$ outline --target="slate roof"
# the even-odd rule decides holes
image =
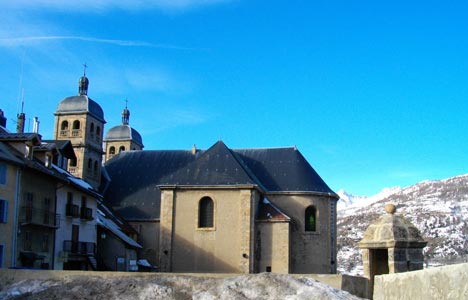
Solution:
[[[89,113],[101,121],[105,123],[104,117],[104,113],[100,105],[86,95],[79,95],[75,96],[67,97],[60,102],[54,115],[66,114],[85,113]]]
[[[258,185],[256,181],[249,176],[249,172],[243,167],[241,163],[226,146],[223,142],[218,142],[209,149],[200,153],[198,158],[170,175],[171,179],[167,184],[175,185],[181,185],[192,186],[196,185],[203,186],[219,186],[242,185]]]
[[[142,138],[140,134],[136,130],[132,128],[128,125],[119,125],[113,127],[107,132],[104,140],[106,141],[119,140],[132,140],[137,143],[143,146]]]
[[[123,217],[128,220],[136,220],[159,219],[160,199],[160,186],[226,186],[253,185],[268,193],[299,192],[321,193],[337,198],[336,194],[330,189],[295,147],[260,149],[244,149],[236,150],[230,149],[221,140],[206,151],[197,151],[195,155],[189,150],[129,151],[122,152],[105,163],[105,170],[112,181],[105,182],[106,190],[102,191],[105,200]]]
[[[100,198],[103,197],[83,180],[73,176],[68,172],[59,168],[54,165],[50,168],[46,167],[43,163],[34,158],[30,159],[26,158],[17,150],[8,144],[8,142],[4,142],[0,140],[0,160],[6,161],[14,164],[20,167],[39,172],[43,175],[49,175],[62,182],[66,182],[93,196]],[[36,134],[9,134],[10,138],[3,136],[3,140],[16,142],[17,141],[31,140],[35,141],[39,136]],[[49,146],[54,146],[56,145],[44,143],[40,146],[36,146],[35,148],[44,147],[43,149],[48,149]],[[24,136],[28,137],[25,140]]]
[[[15,149],[9,145],[5,142],[0,141],[0,160],[4,160],[17,165],[21,167],[25,167],[31,170],[34,170],[54,177],[59,180],[63,181],[67,181],[66,177],[61,174],[50,168],[45,167],[42,163],[33,158],[34,159],[29,159],[25,158]]]
[[[272,203],[266,197],[261,201],[260,201],[257,213],[256,220],[262,222],[289,222],[291,219],[277,207]]]
[[[255,175],[268,192],[286,192],[290,191],[313,192],[332,194],[334,193],[302,155],[295,146],[285,148],[249,149],[234,150],[244,163],[247,168]]]
[[[179,150],[167,150],[163,151],[155,150],[147,150],[143,151],[123,151],[105,163],[105,170],[111,179],[107,184],[107,188],[102,192],[106,201],[125,219],[159,219],[160,199],[160,193],[158,185],[163,184],[169,184],[174,181],[169,175],[196,159],[197,155],[193,155],[191,151]]]
[[[55,144],[60,152],[63,156],[69,159],[76,159],[76,156],[72,145],[70,140],[42,140],[43,143],[51,144]]]
[[[16,142],[20,142],[31,141],[38,146],[42,136],[36,133],[13,133],[1,132],[0,135],[0,141]]]
[[[17,165],[22,165],[24,164],[23,159],[20,158],[15,155],[16,151],[7,144],[3,142],[0,141],[0,160],[6,161]]]

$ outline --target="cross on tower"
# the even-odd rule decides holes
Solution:
[[[126,108],[125,106],[126,109],[128,105],[128,98],[126,98],[125,100],[126,104]]]
[[[83,64],[84,70],[84,76],[86,76],[86,68],[88,67],[86,63]]]

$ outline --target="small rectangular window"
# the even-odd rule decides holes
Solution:
[[[8,201],[4,200],[0,200],[0,223],[7,223],[8,217]]]
[[[67,204],[71,205],[72,203],[73,205],[73,194],[71,192],[67,192]]]
[[[0,163],[0,185],[6,185],[7,175],[7,165],[4,163]]]

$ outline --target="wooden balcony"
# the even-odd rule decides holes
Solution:
[[[19,221],[21,225],[31,225],[42,226],[52,228],[58,228],[60,224],[60,214],[57,214],[53,211],[43,210],[25,206],[20,208],[20,212]]]
[[[90,208],[85,207],[81,207],[80,216],[81,219],[86,220],[93,220],[92,209]]]
[[[68,217],[72,217],[76,218],[80,217],[80,210],[78,205],[68,204],[66,204],[66,216]]]
[[[66,252],[74,254],[83,255],[95,255],[96,244],[91,242],[80,242],[82,241],[75,242],[70,240],[66,240],[64,241],[63,242],[63,251]]]

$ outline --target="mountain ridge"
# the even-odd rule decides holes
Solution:
[[[427,247],[423,249],[426,267],[462,262],[468,260],[468,173],[440,180],[426,180],[404,188],[396,187],[385,189],[380,193],[371,197],[353,196],[341,190],[337,193],[344,196],[344,200],[339,200],[337,221],[338,235],[338,264],[340,273],[362,275],[362,267],[361,254],[357,244],[362,238],[364,232],[371,223],[385,213],[384,208],[385,204],[391,202],[397,206],[397,213],[407,218],[420,230],[421,234],[428,242]]]

